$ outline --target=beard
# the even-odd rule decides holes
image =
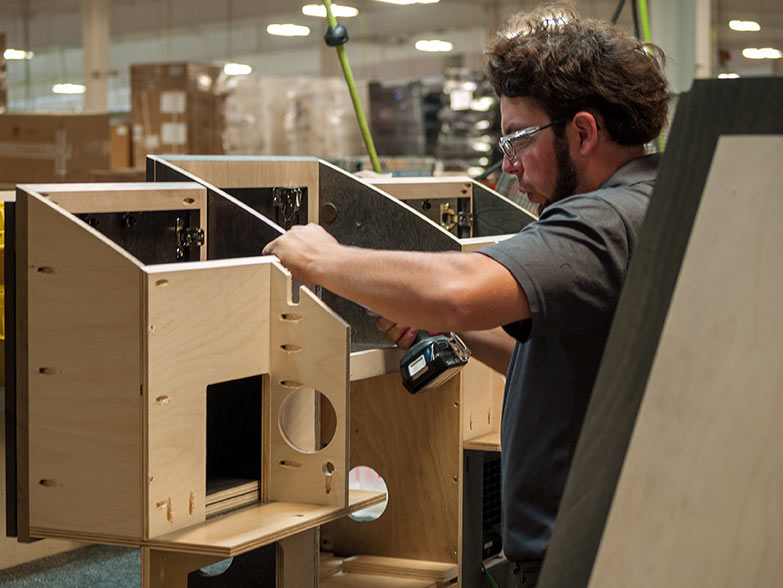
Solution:
[[[560,200],[573,195],[577,185],[577,172],[569,152],[568,142],[565,136],[556,136],[554,142],[557,167],[558,167],[555,185],[551,198],[546,202],[539,205],[539,216],[547,206]]]

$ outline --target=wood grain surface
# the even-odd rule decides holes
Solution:
[[[146,423],[146,537],[153,537],[192,525],[204,519],[206,484],[206,387],[212,384],[269,373],[270,258],[264,257],[222,262],[199,262],[145,267],[146,314],[144,320],[146,356],[144,395]]]
[[[384,495],[379,492],[351,490],[347,506],[339,507],[287,502],[273,502],[251,506],[241,510],[225,514],[190,528],[179,531],[145,542],[145,546],[162,550],[232,557],[306,531],[382,501]]]
[[[347,503],[348,475],[348,436],[349,326],[333,312],[307,288],[300,289],[298,305],[291,302],[291,275],[276,261],[271,268],[271,295],[269,335],[270,379],[269,411],[264,424],[265,443],[264,470],[267,480],[266,500],[280,500],[345,507]],[[302,389],[319,391],[334,411],[336,428],[331,443],[322,448],[317,445],[307,452],[299,450],[287,440],[283,432],[284,417],[281,411],[285,401]],[[320,423],[320,407],[314,404],[316,397],[311,392],[309,405],[300,406],[298,414],[315,435],[314,439],[321,440],[320,431],[313,430],[313,423]]]
[[[440,388],[416,395],[409,394],[402,385],[398,372],[351,383],[351,467],[369,466],[382,476],[388,488],[389,498],[385,512],[376,521],[360,522],[345,519],[322,529],[322,537],[333,540],[335,553],[376,555],[455,563],[458,550],[459,480],[461,470],[459,378],[453,379]]]
[[[39,196],[19,192],[27,207],[26,223],[28,252],[26,261],[28,314],[26,359],[27,389],[29,412],[29,480],[30,526],[141,538],[141,465],[141,269],[136,262],[104,237]]]

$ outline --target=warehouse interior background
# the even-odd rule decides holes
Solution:
[[[324,158],[351,171],[369,167],[358,161],[366,152],[337,55],[322,39],[327,26],[323,5],[279,0],[0,0],[0,39],[5,38],[5,74],[0,66],[0,109],[9,113],[50,112],[109,113],[113,134],[125,133],[127,156],[113,142],[111,163],[96,159],[83,165],[94,174],[61,174],[61,181],[141,179],[140,174],[99,174],[102,168],[142,170],[146,153],[199,153],[241,155],[310,155]],[[458,173],[480,176],[501,159],[496,144],[499,133],[499,105],[488,84],[483,83],[483,45],[511,13],[538,5],[534,0],[348,0],[333,7],[351,37],[346,49],[379,156],[420,159],[386,164],[387,170],[429,174]],[[649,38],[667,52],[667,75],[676,96],[689,89],[695,78],[779,75],[783,70],[783,12],[774,0],[655,0],[648,3]],[[149,70],[149,64],[192,64],[212,66],[210,70],[183,69],[189,90],[212,102],[188,106],[188,124],[166,114],[185,112],[185,94],[146,94],[172,72]],[[645,19],[630,1],[585,0],[574,3],[581,14],[607,20],[617,15],[619,25],[645,37]],[[0,174],[0,183],[49,180],[15,173]],[[514,183],[505,190],[502,176],[492,186],[512,197]]]
[[[322,40],[326,19],[302,14],[301,8],[308,1],[270,0],[111,0],[1,0],[0,5],[0,33],[6,34],[6,47],[34,53],[33,59],[8,61],[8,110],[74,110],[84,107],[84,95],[52,94],[54,83],[84,83],[82,42],[85,11],[92,5],[105,5],[110,37],[107,78],[108,89],[107,108],[111,111],[130,110],[129,65],[138,63],[184,61],[248,64],[256,76],[340,76],[339,64],[333,52]],[[449,0],[401,5],[379,0],[347,0],[343,3],[359,9],[355,17],[338,19],[350,30],[348,52],[357,80],[403,80],[442,75],[445,67],[458,66],[480,69],[483,36],[496,29],[507,14],[537,4],[529,0],[513,2],[493,0]],[[652,39],[670,54],[669,73],[676,91],[683,91],[692,77],[710,77],[718,74],[769,75],[781,72],[780,60],[744,58],[742,49],[783,47],[783,11],[776,0],[656,0],[649,2]],[[585,0],[575,3],[582,14],[609,19],[618,4],[615,0]],[[294,24],[309,27],[309,35],[301,37],[275,36],[266,31],[269,24]],[[415,48],[416,40],[437,39],[454,44],[447,53],[422,52]],[[761,29],[755,32],[732,31],[727,24],[733,19],[759,22]],[[623,10],[618,23],[631,27],[630,3]]]

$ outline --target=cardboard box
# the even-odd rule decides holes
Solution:
[[[247,75],[234,77],[228,82],[229,92],[226,101],[226,149],[228,154],[274,155],[302,155],[330,158],[357,156],[366,152],[347,86],[343,78],[289,77],[276,77]],[[358,81],[357,88],[361,103],[366,107],[368,103],[366,82]]]
[[[110,126],[110,170],[126,169],[131,167],[131,135],[129,123],[123,123]]]
[[[133,153],[132,162],[134,167],[144,168],[146,153],[181,154],[224,154],[225,106],[225,75],[221,67],[188,63],[131,65],[132,137]]]
[[[78,181],[88,181],[92,170],[109,169],[110,159],[109,130],[109,117],[108,113],[90,114],[64,113],[0,113],[0,183],[18,183]]]

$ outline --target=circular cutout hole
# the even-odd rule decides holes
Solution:
[[[330,461],[328,461],[323,464],[322,469],[323,472],[326,476],[330,476],[334,474],[335,468],[334,464]]]
[[[204,567],[199,570],[200,574],[206,577],[214,577],[219,576],[226,572],[232,564],[234,559],[235,558],[231,557],[220,561],[210,565]]]
[[[384,479],[373,468],[366,466],[356,466],[349,471],[349,489],[356,490],[367,490],[385,493],[385,498],[383,502],[349,514],[350,519],[359,522],[369,522],[379,519],[385,511],[388,504],[389,496],[388,489]]]
[[[279,418],[279,425],[282,435],[291,446],[303,453],[314,453],[327,447],[334,437],[336,431],[337,421],[335,410],[328,398],[323,394],[310,387],[301,387],[287,397],[281,408]]]

